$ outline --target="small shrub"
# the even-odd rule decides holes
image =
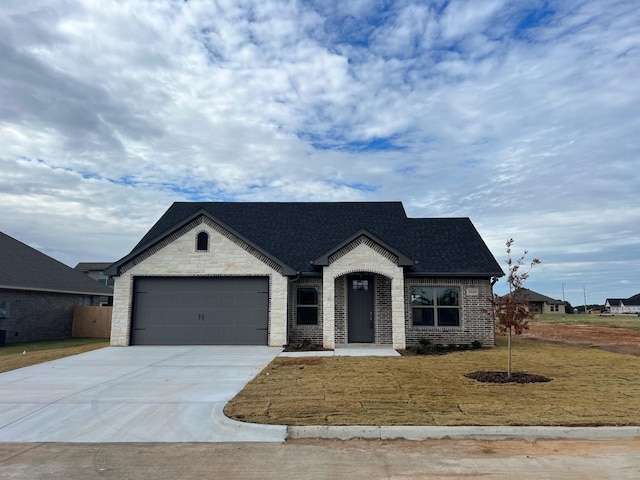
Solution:
[[[447,350],[449,351],[453,351],[457,350],[457,345],[452,343],[447,345]]]
[[[445,346],[442,344],[435,344],[434,346],[434,350],[437,352],[443,352],[445,350]]]
[[[419,344],[424,347],[429,346],[431,342],[429,339],[425,338],[420,338],[418,341]]]
[[[459,350],[466,351],[470,349],[471,348],[469,344],[459,344],[458,347]]]
[[[418,355],[424,355],[428,352],[427,351],[422,345],[418,345],[413,348],[415,354]]]
[[[480,341],[476,340],[474,340],[471,344],[472,349],[480,349],[482,348],[482,344]]]

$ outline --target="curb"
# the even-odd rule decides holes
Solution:
[[[596,427],[555,427],[551,426],[511,427],[488,426],[484,427],[460,426],[443,427],[435,426],[288,426],[287,430],[286,439],[336,439],[340,440],[363,439],[391,440],[396,439],[418,440],[439,439],[511,440],[516,439],[532,441],[546,439],[599,440],[620,440],[640,438],[640,426],[632,426],[614,427],[610,426]]]

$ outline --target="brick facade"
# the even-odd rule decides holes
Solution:
[[[308,340],[316,344],[322,345],[322,324],[323,320],[322,309],[322,279],[305,277],[289,283],[289,313],[288,317],[289,321],[289,343],[293,344],[302,342],[304,340]],[[296,316],[297,314],[297,303],[298,299],[297,290],[301,287],[316,287],[318,290],[318,325],[298,325]]]
[[[322,277],[300,277],[292,280],[284,276],[278,264],[206,217],[200,217],[171,235],[155,246],[122,266],[120,276],[115,278],[111,341],[113,345],[129,345],[130,337],[134,277],[140,276],[265,276],[269,278],[269,345],[276,346],[308,340],[330,349],[348,342],[348,313],[347,276],[353,273],[373,274],[375,343],[401,348],[417,343],[420,338],[428,338],[433,344],[468,343],[478,339],[485,346],[493,345],[493,321],[489,313],[491,290],[490,279],[458,278],[421,278],[405,277],[404,268],[398,265],[398,257],[366,237],[360,237],[331,255],[328,265],[321,267]],[[432,327],[412,326],[411,288],[415,286],[454,286],[460,288],[460,327]],[[318,325],[297,325],[297,288],[312,286],[318,288]],[[205,231],[209,236],[209,249],[197,251],[197,235]]]
[[[489,279],[461,278],[405,278],[405,314],[406,342],[408,346],[417,344],[421,337],[430,340],[432,344],[469,344],[476,340],[481,342],[483,346],[494,346],[494,323],[491,314],[491,284]],[[453,327],[414,326],[412,322],[411,295],[411,288],[420,286],[437,287],[458,287],[460,291],[460,326]]]
[[[100,296],[8,289],[0,289],[0,306],[5,313],[5,318],[0,318],[0,331],[4,331],[5,343],[12,343],[71,338],[74,307],[78,305],[100,305]]]

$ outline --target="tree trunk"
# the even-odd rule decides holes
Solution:
[[[512,337],[512,328],[513,327],[509,326],[508,337],[508,379],[511,379],[512,373],[512,341],[511,343]]]

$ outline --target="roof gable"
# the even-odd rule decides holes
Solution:
[[[336,255],[341,250],[353,244],[363,237],[370,240],[375,244],[381,247],[387,252],[393,255],[394,261],[397,265],[402,267],[407,266],[412,266],[415,264],[414,260],[396,249],[366,230],[362,229],[343,241],[339,243],[312,261],[313,265],[320,266],[326,266],[330,264],[332,260],[332,256]]]
[[[206,215],[262,252],[294,272],[304,274],[317,274],[326,255],[364,232],[372,239],[389,250],[395,252],[408,274],[423,275],[503,276],[503,272],[468,218],[407,218],[402,202],[175,202],[134,248],[129,255],[112,266],[107,273],[115,276],[125,260],[133,257],[198,215]]]
[[[32,290],[107,296],[113,295],[112,289],[90,278],[84,274],[5,234],[0,231],[0,287],[22,290]]]
[[[291,267],[281,260],[265,250],[257,244],[204,209],[200,208],[167,230],[159,233],[152,239],[148,233],[134,249],[131,253],[109,267],[104,271],[108,275],[119,275],[122,266],[157,246],[166,239],[183,228],[187,227],[201,217],[205,217],[215,224],[219,225],[224,230],[243,242],[258,254],[263,256],[281,268],[283,275],[293,275],[297,272]],[[146,239],[146,243],[142,242]]]

